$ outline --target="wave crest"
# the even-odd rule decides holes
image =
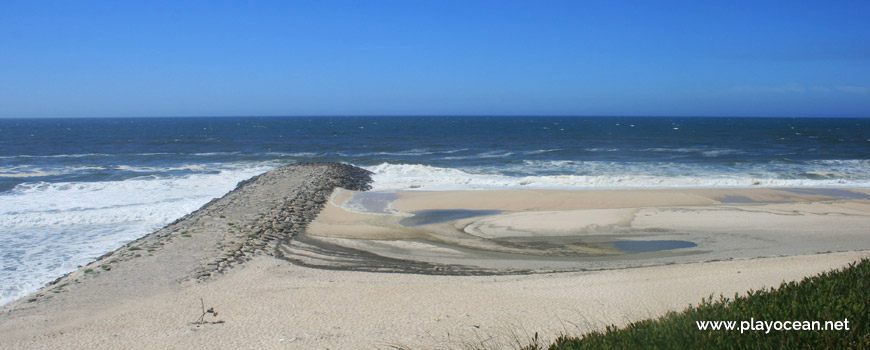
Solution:
[[[416,164],[393,164],[385,163],[365,168],[373,172],[373,190],[442,190],[526,188],[557,189],[684,188],[720,187],[870,187],[870,173],[865,162],[846,162],[846,169],[826,170],[830,167],[812,163],[797,167],[787,164],[770,164],[767,168],[749,167],[744,168],[712,169],[707,166],[678,163],[630,163],[563,161],[525,161],[523,165],[503,168],[498,171],[467,168],[463,169],[438,167]]]

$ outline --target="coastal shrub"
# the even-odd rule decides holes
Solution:
[[[844,349],[870,349],[870,260],[866,259],[845,268],[824,273],[795,282],[782,283],[777,289],[751,290],[744,295],[736,295],[732,298],[721,296],[716,300],[712,297],[703,299],[699,305],[689,307],[681,312],[671,312],[660,318],[631,323],[621,329],[612,325],[601,331],[596,331],[577,337],[561,336],[546,349],[553,350],[594,349],[670,349],[675,348],[712,349],[772,349],[795,348]],[[739,329],[740,321],[820,321],[823,328],[826,321],[842,321],[848,319],[849,330],[745,330],[742,334]],[[696,321],[738,321],[735,330],[699,330]],[[544,349],[535,343],[523,349]]]

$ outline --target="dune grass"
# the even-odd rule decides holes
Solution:
[[[736,295],[732,298],[721,296],[716,300],[711,296],[696,306],[690,306],[682,312],[671,312],[660,318],[635,322],[621,328],[610,326],[605,331],[588,333],[579,337],[562,336],[548,346],[533,344],[526,346],[523,350],[614,349],[777,349],[789,348],[836,349],[870,349],[870,260],[864,259],[859,263],[804,279],[799,282],[782,283],[779,287],[748,292],[744,295]],[[750,330],[740,331],[741,321],[755,321],[744,325],[759,325],[756,321],[820,321],[821,326],[825,327],[825,321],[843,321],[847,319],[849,330]],[[699,330],[696,321],[737,321],[735,330]]]

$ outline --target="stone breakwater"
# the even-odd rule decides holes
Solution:
[[[212,261],[196,269],[195,274],[198,279],[207,278],[260,254],[283,256],[275,253],[279,245],[290,241],[298,234],[304,231],[308,223],[314,220],[336,187],[352,190],[363,191],[370,189],[371,173],[363,169],[342,163],[301,163],[282,167],[240,182],[235,189],[223,197],[211,201],[199,210],[179,219],[156,233],[156,237],[169,237],[185,230],[199,222],[213,220],[226,223],[225,231],[237,239],[224,238],[216,243],[223,253]]]
[[[370,188],[371,173],[363,169],[341,163],[304,163],[284,166],[240,182],[234,190],[156,231],[102,256],[91,263],[52,282],[36,293],[18,302],[34,302],[53,297],[72,290],[98,284],[114,284],[130,295],[137,295],[137,286],[150,283],[157,284],[206,279],[260,255],[285,256],[275,251],[304,231],[308,223],[314,220],[336,187],[362,191]],[[93,279],[95,283],[83,283]]]
[[[215,268],[202,271],[198,274],[199,278],[208,277],[216,271],[221,272],[229,266],[249,260],[254,255],[265,253],[282,258],[283,254],[277,248],[287,244],[304,231],[309,223],[315,219],[336,187],[341,187],[349,190],[364,191],[370,189],[371,172],[354,166],[338,163],[310,163],[283,167],[238,183],[236,192],[251,186],[277,186],[281,178],[294,177],[301,177],[302,183],[292,191],[283,196],[267,212],[263,212],[255,222],[239,228],[240,232],[247,234],[247,240],[229,253],[208,265]],[[323,169],[307,176],[293,172],[301,167],[318,168]],[[275,191],[275,195],[281,192]]]

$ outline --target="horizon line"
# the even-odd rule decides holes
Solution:
[[[151,118],[156,119],[179,118],[362,118],[371,117],[394,118],[447,118],[451,117],[470,118],[513,118],[520,117],[543,118],[661,118],[760,118],[783,119],[863,119],[870,118],[870,116],[832,116],[828,117],[810,116],[758,116],[736,115],[602,115],[544,114],[539,115],[533,114],[327,114],[321,115],[180,115],[176,116],[170,115],[144,116],[90,116],[86,117],[78,116],[27,117],[0,116],[0,120],[27,119],[31,120],[44,119],[146,119]]]

